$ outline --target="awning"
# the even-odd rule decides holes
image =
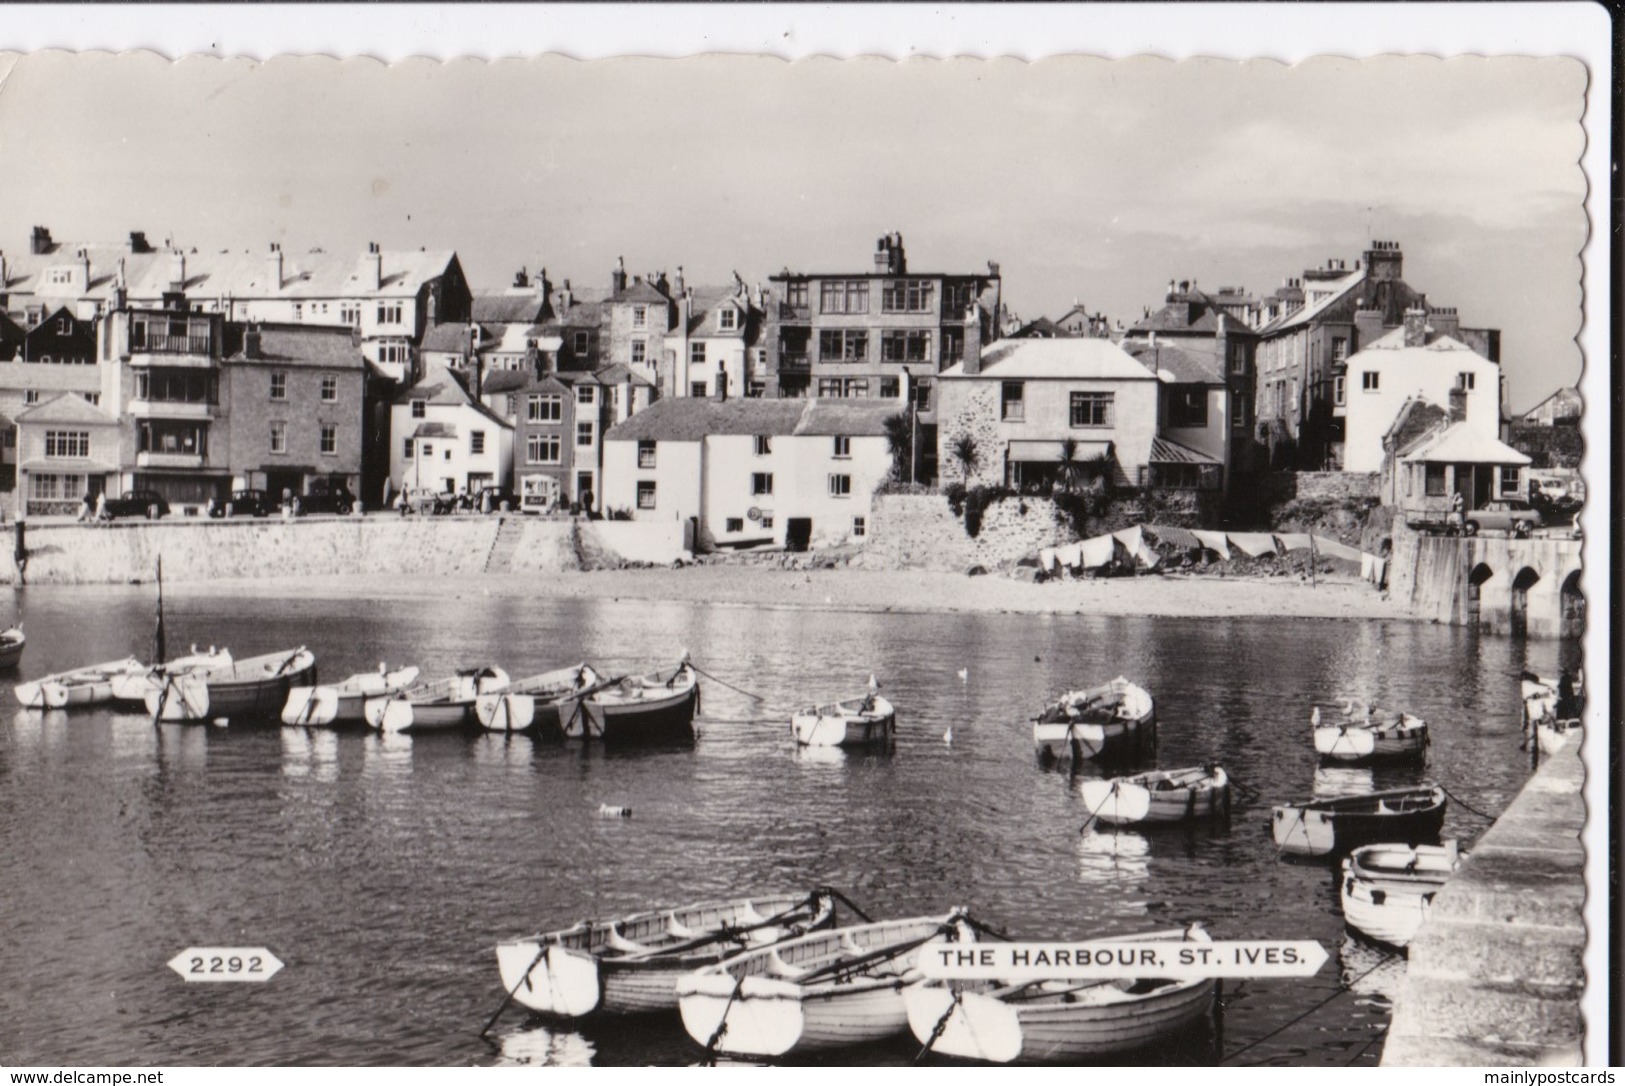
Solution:
[[[1009,462],[1030,463],[1062,463],[1062,440],[1041,440],[1013,439],[1008,442],[1007,453]],[[1100,441],[1077,441],[1074,462],[1081,462],[1104,455],[1110,447],[1110,442]]]
[[[1161,437],[1153,438],[1149,459],[1149,463],[1190,463],[1222,466],[1222,461],[1209,455]]]
[[[1188,529],[1175,526],[1157,525],[1145,525],[1145,529],[1157,538],[1159,542],[1172,546],[1190,549],[1198,548],[1203,545],[1195,533]]]
[[[39,474],[90,474],[120,471],[118,463],[89,459],[64,460],[60,459],[29,459],[18,464],[18,470]]]

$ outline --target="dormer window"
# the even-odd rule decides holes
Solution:
[[[718,313],[718,325],[720,331],[737,331],[739,314],[736,308],[728,306],[720,309]]]

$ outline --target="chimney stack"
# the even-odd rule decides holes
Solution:
[[[1449,417],[1453,423],[1465,422],[1467,415],[1467,391],[1459,385],[1450,389],[1448,400],[1449,404]]]
[[[273,242],[269,245],[268,270],[269,281],[274,289],[280,290],[284,280],[283,273],[283,258],[279,243]]]
[[[260,327],[256,324],[250,324],[245,327],[243,338],[243,355],[245,359],[257,360],[262,358],[262,341]]]
[[[170,259],[170,268],[169,285],[171,292],[183,292],[186,280],[186,262],[184,252],[177,249],[171,252]]]
[[[1364,348],[1383,334],[1383,313],[1381,309],[1373,307],[1360,307],[1356,312],[1354,321],[1356,334],[1353,349],[1357,351]]]
[[[1402,254],[1399,243],[1390,241],[1372,241],[1364,256],[1369,278],[1373,281],[1396,281],[1402,278]]]
[[[612,294],[619,294],[625,290],[627,279],[623,257],[618,257],[616,267],[612,270],[611,281]]]
[[[674,283],[675,293],[680,296],[685,293],[685,283],[684,279],[683,266],[679,265],[676,269],[676,275]]]
[[[53,242],[49,229],[44,226],[35,226],[32,231],[30,241],[30,255],[41,255],[48,254],[52,248]]]
[[[728,397],[728,376],[723,363],[720,359],[717,364],[717,374],[715,384],[715,398],[717,402],[725,402]]]
[[[7,283],[7,275],[5,258],[3,250],[0,250],[0,294],[4,294]]]
[[[133,254],[140,254],[151,253],[153,249],[143,231],[131,231],[128,240],[128,249]]]
[[[381,289],[382,279],[382,258],[379,246],[376,242],[369,242],[367,255],[363,267],[363,289],[375,291]]]
[[[1426,342],[1426,323],[1427,313],[1426,309],[1418,307],[1412,307],[1405,310],[1403,318],[1404,336],[1404,347],[1423,347]]]

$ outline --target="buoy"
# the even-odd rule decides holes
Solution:
[[[228,718],[224,717],[215,717],[211,722],[214,727],[226,727],[228,724]]]
[[[601,804],[599,810],[600,817],[609,818],[630,818],[632,815],[632,808],[625,806],[614,806],[607,804]]]

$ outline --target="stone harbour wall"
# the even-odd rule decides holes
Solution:
[[[1332,471],[1328,472],[1276,472],[1259,475],[1259,485],[1267,499],[1278,502],[1296,499],[1302,501],[1312,500],[1335,501],[1379,498],[1380,489],[1380,474],[1374,473]]]
[[[1075,540],[1072,531],[1057,522],[1055,503],[1045,497],[1008,498],[992,504],[985,510],[979,534],[974,540],[966,533],[963,517],[954,515],[945,495],[879,495],[874,499],[870,537],[856,563],[866,568],[895,569],[965,570],[976,564],[992,569],[1030,555],[1045,547],[1061,545]]]

